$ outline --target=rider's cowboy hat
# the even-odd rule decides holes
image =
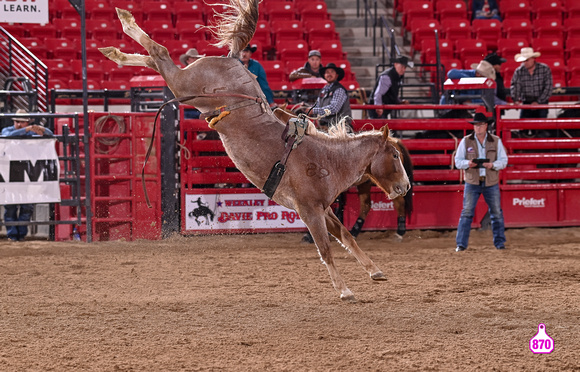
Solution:
[[[479,124],[483,123],[488,124],[493,122],[494,121],[493,118],[490,118],[485,115],[486,114],[480,113],[479,112],[475,114],[473,121],[468,122],[471,124]]]
[[[345,76],[345,70],[337,66],[333,63],[329,63],[327,66],[323,67],[320,68],[320,75],[323,77],[327,69],[332,69],[336,71],[337,75],[338,75],[337,80],[338,81],[342,80]]]
[[[542,54],[539,52],[534,52],[533,48],[527,47],[523,47],[525,48],[521,48],[521,53],[515,55],[515,61],[518,62],[523,62],[531,58],[536,58],[540,56]]]
[[[496,72],[492,64],[486,60],[482,60],[477,64],[473,64],[472,63],[471,68],[477,70],[475,71],[481,75],[481,76],[494,80],[496,79]]]
[[[198,50],[194,48],[190,48],[186,53],[181,55],[179,58],[179,59],[183,66],[187,65],[187,59],[190,58],[198,58],[205,57],[205,55],[199,55]]]
[[[26,122],[30,122],[31,120],[31,118],[15,117],[13,117],[12,120],[15,121]],[[19,109],[14,113],[17,114],[28,114],[27,110]]]

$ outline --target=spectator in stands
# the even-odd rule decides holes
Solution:
[[[503,76],[501,74],[501,65],[506,62],[506,59],[501,57],[494,52],[487,55],[484,60],[490,63],[493,67],[495,71],[495,76],[496,76],[495,80],[497,88],[496,90],[496,94],[499,99],[503,101],[507,101],[507,93],[505,88]]]
[[[474,19],[494,19],[501,20],[499,13],[499,8],[496,0],[473,0],[473,11]]]
[[[349,127],[352,120],[351,114],[350,102],[347,89],[339,82],[345,77],[345,70],[330,62],[326,67],[321,67],[320,73],[328,83],[322,89],[315,105],[312,107],[311,112],[314,115],[325,115],[328,109],[330,114],[320,119],[319,124],[323,130],[327,130],[330,126],[334,125],[344,118],[346,118]]]
[[[247,45],[243,50],[240,55],[240,59],[242,63],[256,78],[271,108],[277,107],[274,101],[274,96],[272,91],[268,84],[267,79],[266,73],[262,65],[258,61],[251,58],[252,54],[257,50],[256,46]]]
[[[409,104],[409,100],[402,100],[399,96],[399,92],[403,77],[407,67],[413,68],[413,63],[407,56],[400,56],[393,60],[393,66],[380,74],[378,78],[369,101],[369,104],[381,105],[392,104]],[[391,111],[389,110],[377,109],[375,110],[368,110],[369,118],[387,118]]]
[[[527,104],[531,105],[548,104],[552,93],[553,86],[553,82],[551,70],[549,66],[545,64],[535,61],[541,54],[529,47],[521,48],[521,53],[515,55],[515,61],[523,63],[515,71],[511,81],[511,96],[514,102],[518,104]],[[520,118],[547,118],[548,114],[548,109],[541,109],[537,110],[521,110]]]
[[[324,66],[321,63],[321,53],[317,50],[311,50],[308,55],[308,59],[304,66],[298,69],[291,72],[289,76],[289,79],[291,82],[302,78],[321,77],[320,68]]]
[[[464,251],[468,246],[469,237],[474,213],[478,200],[482,194],[489,209],[494,245],[497,249],[505,249],[505,231],[503,213],[501,206],[501,201],[499,185],[499,171],[507,166],[508,160],[504,146],[500,138],[488,132],[488,124],[492,123],[493,119],[487,118],[483,113],[476,113],[474,120],[469,122],[474,125],[474,132],[462,139],[457,149],[454,161],[457,168],[465,170],[464,176],[465,182],[464,190],[463,205],[458,226],[456,238],[456,252]]]
[[[189,65],[194,62],[200,58],[205,57],[205,55],[200,55],[197,50],[198,49],[192,48],[185,53],[180,56],[179,59],[182,65],[185,67]]]
[[[41,136],[43,135],[52,136],[53,134],[51,130],[40,125],[30,125],[31,120],[29,118],[17,117],[13,117],[13,125],[2,129],[1,136]],[[4,217],[4,222],[26,221],[30,221],[35,207],[31,204],[12,204],[3,206],[5,210]],[[24,225],[18,226],[6,226],[7,237],[11,241],[15,242],[24,240],[28,232],[28,226]],[[19,109],[15,114],[27,114],[25,110]]]
[[[205,55],[200,55],[196,48],[191,48],[185,53],[180,56],[179,59],[182,65],[185,67],[191,64],[196,61],[200,58],[205,57]],[[184,108],[184,119],[198,119],[202,113],[200,111],[194,108]]]

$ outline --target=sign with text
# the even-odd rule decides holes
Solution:
[[[185,194],[184,224],[186,232],[264,232],[280,230],[293,231],[303,231],[306,227],[296,212],[280,205],[270,200],[262,193],[214,193],[202,194]],[[218,189],[214,192],[222,191]]]
[[[47,24],[49,21],[49,13],[48,0],[0,0],[0,22],[13,23],[26,23]]]
[[[60,167],[55,147],[56,138],[30,139],[18,139],[0,138],[0,204],[56,203],[61,201],[59,181]]]

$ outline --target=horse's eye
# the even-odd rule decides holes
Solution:
[[[394,158],[396,159],[400,158],[399,157],[398,153],[394,153]]]

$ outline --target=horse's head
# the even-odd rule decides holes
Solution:
[[[382,135],[382,139],[377,152],[373,157],[367,170],[369,176],[375,184],[381,188],[386,193],[390,199],[394,199],[399,196],[405,195],[410,188],[410,183],[402,162],[401,154],[396,144],[396,140],[389,136],[389,129],[386,124],[381,130]]]

